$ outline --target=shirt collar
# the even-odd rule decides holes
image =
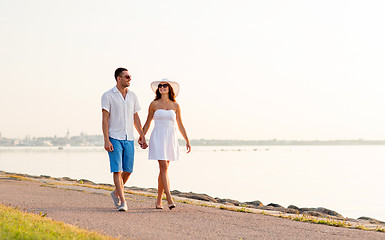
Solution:
[[[112,89],[113,92],[115,93],[119,92],[120,94],[120,92],[116,86],[115,85]],[[127,87],[127,93],[130,91]]]

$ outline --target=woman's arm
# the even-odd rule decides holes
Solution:
[[[150,103],[147,119],[145,125],[143,127],[143,132],[145,136],[148,131],[151,123],[151,122],[153,118],[154,112],[154,101]]]
[[[189,153],[191,151],[191,147],[190,142],[188,138],[187,134],[182,122],[181,116],[181,112],[179,104],[176,103],[176,118],[179,130],[184,138],[186,142],[187,153]]]

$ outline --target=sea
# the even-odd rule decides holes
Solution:
[[[191,153],[181,152],[182,160],[170,162],[169,173],[171,189],[186,192],[204,193],[214,197],[227,198],[243,202],[258,200],[264,204],[277,203],[284,207],[291,205],[299,207],[323,207],[336,211],[345,217],[356,218],[364,216],[385,221],[385,173],[385,146],[379,145],[351,145],[347,146],[193,146]],[[101,147],[0,147],[0,171],[57,177],[68,177],[76,179],[87,179],[97,183],[107,183],[112,184],[112,175],[109,170],[108,153]],[[148,151],[136,147],[134,171],[126,185],[149,188],[157,188],[158,162],[147,159]]]

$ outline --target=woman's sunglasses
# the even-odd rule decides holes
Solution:
[[[168,86],[168,84],[160,84],[159,83],[158,88],[164,87],[162,88],[167,88]]]

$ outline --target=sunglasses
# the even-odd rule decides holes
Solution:
[[[125,76],[124,76],[121,78],[131,79],[131,76],[127,75]]]
[[[164,87],[162,88],[167,88],[168,86],[168,84],[160,84],[159,83],[158,88]]]

